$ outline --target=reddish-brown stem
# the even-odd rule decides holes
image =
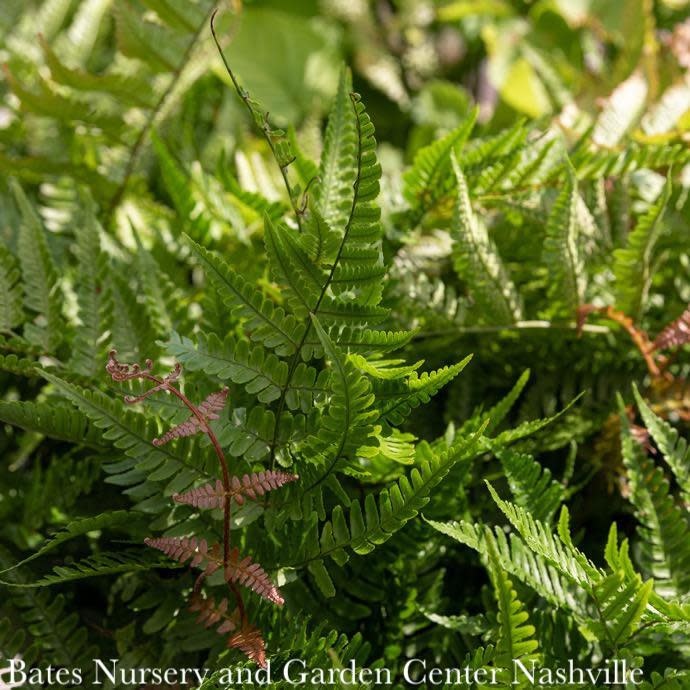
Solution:
[[[114,358],[114,350],[111,355],[115,368],[114,379],[122,381],[134,379],[143,379],[155,383],[154,387],[142,395],[126,398],[129,403],[137,402],[157,391],[167,391],[179,399],[196,419],[202,432],[206,434],[212,445],[220,464],[225,495],[223,510],[223,566],[226,570],[230,559],[231,540],[230,536],[231,526],[231,491],[230,474],[226,458],[217,437],[211,428],[205,415],[177,388],[172,383],[179,375],[180,369],[178,365],[172,374],[164,378],[158,377],[150,373],[152,362],[147,359],[146,368],[142,369],[137,365],[133,365],[131,372],[126,366],[122,367],[117,371],[118,364]],[[228,580],[228,584],[235,598],[243,624],[246,623],[246,612],[241,594],[234,582]],[[194,592],[198,593],[205,576],[203,574],[195,581]]]
[[[624,313],[610,306],[602,307],[596,307],[592,305],[584,305],[579,309],[578,318],[578,322],[581,327],[590,312],[598,313],[615,322],[624,328],[629,335],[631,339],[640,352],[644,359],[650,374],[654,379],[660,378],[663,373],[655,356],[654,347],[647,334],[636,326],[631,318]]]
[[[231,498],[230,473],[224,453],[216,436],[204,416],[192,402],[178,389],[169,383],[149,374],[144,374],[143,378],[162,384],[161,390],[167,390],[179,399],[197,419],[202,430],[208,437],[218,458],[221,467],[223,484],[225,493],[224,506],[223,547],[223,563],[225,569],[228,564],[231,545],[230,535],[231,521]],[[235,584],[228,580],[228,584],[233,592],[243,622],[247,619],[241,594]]]
[[[224,504],[224,529],[223,533],[224,553],[224,566],[226,566],[228,561],[230,549],[230,532],[231,512],[230,489],[231,491],[229,470],[224,453],[216,436],[210,427],[205,417],[198,409],[183,393],[173,386],[168,383],[165,387],[183,403],[197,419],[203,432],[207,435],[219,460],[221,468],[223,485],[226,496]]]

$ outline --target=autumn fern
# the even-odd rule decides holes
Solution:
[[[269,491],[277,489],[286,484],[300,478],[296,475],[280,471],[267,470],[262,472],[244,475],[241,479],[237,476],[231,477],[231,485],[230,496],[240,506],[244,504],[246,497],[255,500],[265,495]],[[210,509],[221,508],[224,504],[226,493],[222,482],[218,479],[215,485],[205,485],[191,490],[183,494],[174,494],[173,498],[176,502],[190,505],[197,508]]]
[[[111,351],[106,369],[115,382],[142,380],[153,385],[142,394],[125,396],[125,402],[132,404],[138,403],[159,392],[171,393],[189,410],[190,416],[186,421],[173,427],[162,436],[152,440],[153,446],[161,446],[173,440],[200,433],[205,434],[213,447],[220,465],[222,480],[217,480],[214,496],[206,489],[200,488],[183,495],[174,495],[176,501],[199,507],[217,507],[223,510],[223,543],[210,546],[206,540],[195,537],[164,537],[146,538],[146,544],[182,564],[189,562],[190,567],[202,567],[202,573],[194,586],[194,595],[198,596],[204,579],[221,570],[235,598],[239,631],[229,638],[229,646],[239,648],[252,659],[265,664],[265,647],[260,632],[249,624],[244,602],[237,585],[245,586],[274,604],[282,605],[284,600],[261,566],[248,556],[241,556],[237,548],[231,546],[231,498],[241,505],[245,496],[255,498],[298,478],[284,473],[265,473],[246,475],[241,479],[230,476],[227,460],[211,424],[219,416],[227,401],[229,390],[225,388],[208,396],[202,403],[194,405],[176,385],[181,373],[179,364],[168,374],[160,378],[152,373],[153,363],[148,359],[144,366],[123,364],[116,359],[116,353]],[[226,633],[226,626],[221,626],[222,631]]]
[[[451,234],[454,243],[453,258],[455,269],[462,280],[466,281],[481,319],[497,323],[507,324],[518,320],[521,315],[520,299],[516,289],[510,278],[481,218],[476,215],[471,205],[466,178],[455,155],[451,153],[452,169],[457,183],[455,209]]]
[[[655,350],[663,350],[680,346],[690,342],[690,306],[678,318],[664,328],[654,339],[653,346]]]

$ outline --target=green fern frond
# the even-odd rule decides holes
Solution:
[[[218,437],[219,441],[232,457],[241,457],[250,462],[256,462],[266,459],[271,449],[275,449],[277,459],[287,466],[292,462],[290,456],[282,453],[282,449],[304,441],[306,434],[306,420],[304,415],[284,410],[281,414],[278,431],[276,435],[276,412],[260,405],[256,405],[249,410],[242,408],[235,408],[230,420],[219,432]]]
[[[83,123],[87,122],[92,126],[99,127],[108,138],[115,140],[122,135],[123,123],[112,111],[98,104],[94,105],[87,97],[63,90],[59,90],[52,83],[42,76],[37,78],[37,86],[30,88],[7,70],[6,76],[14,94],[21,102],[24,109],[39,116],[48,117],[73,126],[77,123]]]
[[[397,380],[374,382],[374,388],[380,418],[393,425],[401,424],[417,406],[427,402],[442,388],[456,377],[473,358],[469,355],[458,363],[429,372],[423,372],[420,376],[415,370],[404,380]]]
[[[567,508],[563,507],[559,521],[559,535],[554,535],[546,524],[537,519],[529,512],[523,508],[500,498],[491,485],[487,481],[487,486],[496,504],[512,525],[519,533],[527,546],[545,559],[564,576],[583,586],[590,586],[599,579],[601,572],[583,553],[578,550],[568,541],[563,541],[563,524],[567,522],[568,516]]]
[[[497,453],[505,472],[507,480],[516,503],[533,515],[536,519],[548,524],[555,513],[559,508],[565,497],[564,487],[558,482],[552,479],[550,470],[544,467],[530,455],[517,452],[511,449],[504,449]]]
[[[429,501],[430,491],[440,483],[453,467],[460,466],[462,470],[461,477],[468,471],[472,460],[480,450],[481,430],[461,440],[439,455],[429,451],[419,465],[411,470],[409,477],[404,476],[390,488],[385,489],[377,496],[368,493],[363,507],[359,501],[352,501],[348,520],[341,506],[336,507],[329,521],[324,525],[318,543],[306,547],[312,551],[306,554],[308,561],[328,556],[341,566],[350,558],[344,549],[350,549],[360,555],[369,553],[387,540],[420,512]]]
[[[641,415],[645,425],[672,471],[684,495],[686,501],[690,502],[690,449],[686,440],[667,422],[655,414],[639,393],[637,386],[633,384],[633,392]]]
[[[137,232],[132,228],[137,247],[135,259],[138,270],[140,288],[144,298],[143,303],[149,316],[148,320],[152,325],[157,333],[166,334],[175,328],[179,329],[191,325],[186,322],[185,306],[181,293],[161,268],[152,254],[143,246]]]
[[[89,636],[87,628],[80,626],[77,613],[68,613],[65,597],[60,594],[56,596],[48,590],[36,592],[31,588],[22,590],[20,594],[13,595],[12,600],[21,611],[24,624],[33,641],[31,654],[38,654],[39,658],[45,658],[47,654],[57,664],[70,668],[86,668],[97,651],[97,647],[89,644]]]
[[[592,142],[599,146],[609,148],[616,146],[639,118],[645,106],[649,87],[646,79],[640,71],[636,71],[624,81],[618,85],[604,102],[592,132]]]
[[[22,272],[22,281],[24,289],[24,304],[27,310],[33,313],[33,320],[24,324],[24,338],[52,353],[63,339],[64,331],[61,310],[62,301],[59,290],[57,269],[48,247],[42,224],[38,215],[32,207],[19,185],[13,183],[12,187],[21,213],[22,222],[18,243],[18,251]]]
[[[200,213],[191,188],[189,176],[174,157],[163,141],[157,134],[152,133],[152,142],[160,167],[162,179],[166,189],[181,220],[186,231],[195,241],[204,243],[208,242],[210,222],[204,213]]]
[[[652,277],[654,250],[663,230],[663,216],[671,194],[671,183],[668,179],[659,197],[639,220],[633,231],[629,234],[627,246],[614,251],[613,271],[616,279],[615,290],[617,308],[636,320],[640,317],[645,307]]]
[[[199,25],[204,19],[205,14],[201,3],[190,3],[183,0],[143,0],[143,4],[147,7],[156,12],[159,18],[169,26],[182,32],[193,33]]]
[[[24,318],[22,288],[20,280],[20,271],[16,259],[6,246],[0,241],[0,293],[3,297],[0,301],[0,333],[11,333],[21,324]]]
[[[496,543],[491,531],[487,527],[485,536],[488,561],[488,568],[498,606],[498,638],[496,642],[494,663],[500,670],[498,676],[502,682],[512,685],[514,662],[519,661],[528,666],[533,662],[538,664],[541,660],[538,650],[538,642],[535,638],[536,631],[534,626],[529,623],[529,616],[518,596],[509,577],[505,573],[499,557]]]
[[[252,346],[246,339],[238,338],[229,333],[223,341],[214,334],[199,334],[196,345],[189,339],[174,332],[164,348],[189,371],[198,371],[245,386],[248,393],[256,395],[259,402],[268,403],[278,398],[283,387],[287,385],[288,368],[286,363],[280,360],[274,355]],[[318,372],[301,361],[295,368],[286,396],[286,403],[289,409],[302,409],[305,413],[312,409],[315,398],[323,397],[326,391],[328,375],[326,371]]]
[[[106,280],[108,265],[100,246],[100,230],[91,199],[81,198],[83,213],[75,226],[76,244],[74,250],[78,261],[79,279],[76,287],[78,307],[78,324],[72,343],[72,355],[70,359],[70,367],[76,372],[85,376],[94,376],[101,367],[100,363],[105,360],[106,349],[103,342],[103,336],[106,332],[111,319],[111,304]]]
[[[635,579],[631,580],[623,572],[615,572],[604,577],[594,586],[592,590],[599,614],[598,618],[587,625],[587,629],[598,639],[606,643],[610,649],[616,652],[637,630],[647,606],[655,581],[649,580],[643,585]]]
[[[159,73],[176,72],[180,55],[184,54],[187,48],[187,37],[153,21],[142,20],[136,13],[133,7],[125,3],[118,3],[114,9],[117,43],[120,50],[126,56],[140,60],[153,71]]]
[[[318,309],[315,313],[322,322],[323,327],[348,325],[347,326],[358,328],[364,328],[377,325],[384,321],[389,315],[389,309],[374,305],[362,305],[355,302],[349,302],[324,296]]]
[[[319,169],[319,180],[315,196],[315,203],[319,213],[327,225],[339,233],[345,228],[353,201],[354,187],[357,171],[356,163],[357,145],[357,126],[353,116],[350,95],[352,91],[352,79],[349,69],[342,68],[336,97],[329,115]]]
[[[356,131],[354,164],[356,172],[354,182],[354,194],[348,218],[343,230],[342,240],[326,285],[331,288],[336,296],[345,293],[351,294],[356,303],[367,306],[380,304],[383,289],[382,276],[383,258],[381,244],[383,230],[380,219],[381,212],[376,202],[379,191],[379,181],[381,174],[381,167],[377,159],[373,125],[358,94],[350,94],[351,106],[354,112]],[[323,309],[319,308],[318,313],[322,315]]]
[[[15,586],[26,588],[45,587],[88,578],[109,575],[146,571],[158,568],[174,568],[179,566],[175,563],[171,563],[169,559],[161,557],[153,557],[148,551],[140,548],[113,552],[101,552],[95,555],[67,565],[58,565],[53,567],[52,573],[43,576],[33,582]]]
[[[303,224],[304,232],[299,238],[302,247],[313,263],[318,266],[330,265],[334,260],[340,244],[340,235],[321,215],[316,208],[312,207]]]
[[[359,374],[351,362],[340,352],[316,318],[312,316],[312,323],[321,341],[323,349],[333,369],[331,380],[331,396],[326,413],[321,419],[318,430],[308,442],[309,451],[315,455],[311,462],[317,462],[325,469],[318,483],[322,482],[343,460],[351,459],[360,446],[366,445],[374,430],[372,424],[377,414],[373,408],[374,398],[369,381],[363,376]]]
[[[221,157],[217,173],[225,188],[232,196],[243,218],[250,220],[256,219],[260,224],[266,215],[275,222],[283,218],[287,210],[286,204],[280,200],[270,200],[261,194],[243,188],[235,177],[231,173]]]
[[[640,561],[643,568],[655,578],[662,593],[676,594],[685,591],[690,581],[690,528],[685,513],[676,503],[670,492],[669,483],[662,468],[656,466],[643,449],[633,438],[630,432],[629,423],[623,409],[622,401],[618,399],[621,412],[621,437],[623,461],[627,469],[630,483],[630,501],[635,507],[639,524],[638,529],[641,539]]]
[[[520,537],[513,533],[507,535],[501,527],[494,527],[494,537],[501,566],[513,577],[523,582],[553,606],[567,609],[583,619],[586,615],[586,608],[582,599],[580,585],[574,588],[571,578],[564,575],[545,558],[528,547]],[[426,519],[428,523],[436,530],[465,545],[486,557],[487,552],[485,536],[485,526],[462,521],[446,523]]]
[[[578,306],[583,303],[585,287],[585,275],[577,210],[579,197],[574,173],[569,167],[564,184],[554,204],[548,219],[542,259],[544,265],[548,267],[551,276],[548,289],[554,313],[567,318],[574,318]]]
[[[42,556],[74,538],[107,528],[119,527],[132,522],[132,516],[127,510],[103,512],[95,517],[90,517],[74,520],[52,536],[46,543],[30,556],[1,570],[0,575],[25,565]]]
[[[480,319],[492,323],[505,324],[512,323],[520,318],[521,314],[520,300],[516,289],[505,269],[496,248],[490,240],[486,228],[474,213],[471,204],[466,180],[455,155],[451,153],[451,162],[457,185],[457,194],[451,234],[453,241],[453,261],[456,272],[467,284],[476,304]]]
[[[558,136],[553,136],[551,132],[547,132],[538,139],[518,151],[516,163],[512,168],[507,170],[505,176],[501,179],[500,188],[509,194],[513,194],[515,190],[528,187],[538,187],[543,185],[554,175],[562,169],[563,159],[563,146]]]
[[[27,358],[17,356],[16,354],[9,354],[7,355],[0,355],[0,371],[8,372],[17,375],[29,377],[39,376],[36,370],[36,362]]]
[[[496,182],[501,171],[505,172],[507,162],[509,162],[508,169],[516,163],[516,156],[523,149],[527,133],[527,129],[524,121],[519,120],[513,126],[493,135],[475,138],[467,144],[457,157],[459,166],[469,180],[475,181],[479,178],[489,183],[489,187]],[[469,184],[474,192],[486,191],[485,185],[479,184]]]
[[[111,73],[96,75],[86,70],[68,67],[43,37],[39,35],[39,39],[46,63],[50,70],[52,79],[56,82],[77,90],[111,95],[119,101],[136,107],[151,108],[155,105],[149,83],[136,75]]]
[[[110,325],[111,333],[111,346],[124,355],[130,355],[134,359],[143,359],[151,354],[151,346],[156,340],[157,335],[146,306],[137,299],[137,294],[124,274],[124,264],[112,263],[107,276],[109,280],[107,289],[112,299],[112,309],[113,319]]]
[[[220,293],[223,300],[237,316],[243,318],[252,340],[262,342],[265,346],[275,349],[279,355],[290,355],[298,349],[306,326],[290,315],[286,315],[282,308],[276,306],[260,292],[238,274],[224,261],[196,243],[191,238],[187,238],[194,253],[204,268],[209,279]]]
[[[19,612],[20,618],[26,633],[23,643],[27,645],[21,652],[28,663],[31,658],[41,659],[50,658],[57,664],[71,668],[86,668],[98,652],[96,646],[89,644],[89,636],[87,628],[80,625],[78,614],[65,606],[67,602],[64,596],[47,590],[37,591],[32,588],[17,589],[13,587],[3,598],[9,599]],[[7,575],[10,584],[21,586],[27,582],[20,572],[14,570]],[[3,547],[0,551],[0,568],[6,572],[12,560],[11,555]]]
[[[391,381],[407,378],[417,371],[424,362],[421,360],[409,365],[402,359],[379,359],[374,361],[370,361],[358,354],[350,354],[349,358],[359,370],[375,379]]]
[[[641,690],[684,690],[690,680],[690,671],[680,670],[672,668],[667,668],[663,675],[653,670],[648,680],[644,680],[640,686]]]
[[[539,419],[528,420],[517,425],[500,433],[491,440],[491,445],[496,452],[501,448],[534,435],[560,418],[584,395],[582,393],[572,400],[563,408],[552,416]]]
[[[272,275],[275,281],[287,289],[286,300],[295,315],[303,319],[318,305],[325,278],[318,266],[314,264],[291,235],[291,231],[282,224],[274,225],[269,218],[265,216],[264,231],[264,239]]]
[[[184,439],[175,446],[167,445],[159,447],[153,446],[151,439],[156,438],[159,432],[155,424],[144,416],[123,408],[123,404],[113,400],[99,391],[87,391],[46,372],[41,375],[54,386],[91,420],[94,425],[103,431],[102,437],[124,453],[127,458],[104,467],[110,475],[105,481],[118,485],[132,487],[148,482],[168,481],[165,491],[180,492],[186,489],[199,477],[210,480],[212,476],[206,454],[197,452],[190,454],[190,439]],[[140,510],[147,510],[148,504],[143,501],[137,504]],[[155,503],[164,503],[165,499],[155,495]]]
[[[104,25],[108,21],[110,8],[112,3],[108,0],[87,0],[78,6],[65,33],[59,36],[56,41],[57,48],[70,62],[81,66],[85,65],[92,56],[97,44],[99,36],[104,29]]]
[[[515,404],[528,382],[530,377],[530,370],[526,369],[520,376],[507,395],[482,415],[480,419],[488,421],[487,431],[487,435],[493,433],[503,421]]]
[[[54,400],[50,402],[16,401],[0,401],[0,420],[5,423],[14,425],[23,429],[41,434],[49,438],[76,443],[81,443],[98,448],[104,446],[99,432],[91,427],[86,418],[80,411],[64,404],[56,404]],[[42,375],[34,367],[35,375]]]
[[[403,194],[412,209],[416,210],[418,214],[422,214],[429,210],[439,198],[450,193],[451,189],[448,182],[453,178],[449,175],[451,168],[451,154],[460,150],[467,140],[475,124],[477,113],[476,109],[458,127],[436,141],[420,149],[416,154],[412,165],[403,176]]]
[[[378,355],[393,352],[405,346],[415,336],[415,331],[394,331],[375,330],[368,328],[357,328],[347,325],[339,324],[325,328],[331,339],[338,343],[342,350],[363,355]],[[304,343],[304,349],[310,352],[320,349],[320,341],[317,335],[310,331]]]
[[[571,158],[571,162],[576,171],[579,180],[589,180],[613,177],[622,178],[627,174],[641,169],[660,170],[673,166],[682,166],[690,160],[690,151],[682,144],[644,144],[631,140],[622,151],[603,149],[592,147],[583,147],[574,152]]]

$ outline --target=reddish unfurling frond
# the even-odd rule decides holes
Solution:
[[[174,439],[193,435],[201,431],[205,432],[199,419],[195,414],[191,414],[189,418],[180,424],[172,428],[161,437],[153,439],[154,446],[160,446]],[[214,420],[219,418],[219,414],[224,406],[228,396],[229,390],[227,387],[211,394],[197,407],[199,413],[205,418],[206,422]]]
[[[260,631],[249,624],[241,594],[237,585],[245,586],[275,604],[282,606],[284,599],[265,571],[248,557],[241,558],[236,548],[231,548],[230,535],[232,496],[241,505],[247,497],[254,499],[297,478],[287,473],[271,471],[250,474],[231,480],[224,452],[209,422],[218,419],[230,393],[227,387],[211,394],[199,405],[192,403],[174,383],[181,374],[181,366],[178,362],[172,372],[163,377],[152,374],[153,362],[148,358],[143,368],[137,364],[123,364],[116,359],[116,350],[111,350],[106,369],[114,381],[144,380],[153,385],[141,395],[124,397],[126,402],[133,403],[143,400],[158,391],[165,391],[177,397],[190,412],[190,417],[159,438],[153,440],[154,445],[159,446],[173,439],[202,432],[208,436],[220,463],[223,480],[173,497],[178,502],[202,508],[222,507],[224,511],[223,544],[215,544],[210,548],[205,540],[194,537],[161,537],[144,539],[147,545],[160,551],[182,564],[189,562],[192,567],[200,566],[203,570],[195,582],[189,609],[198,613],[198,622],[208,628],[215,627],[219,634],[234,633],[228,640],[228,647],[239,649],[262,667],[266,666],[265,645]],[[200,593],[204,578],[222,568],[225,578],[238,606],[230,615],[228,600],[223,598],[217,605],[213,599],[204,599]]]
[[[653,343],[653,350],[661,350],[682,345],[690,342],[690,305],[680,317],[665,327],[657,336]]]
[[[236,477],[231,477],[231,489],[229,494],[239,505],[243,505],[246,497],[253,499],[263,496],[267,491],[273,490],[298,479],[298,475],[277,471],[268,470],[257,473],[245,474],[242,478]],[[172,499],[179,503],[187,504],[200,509],[222,508],[226,494],[222,482],[217,481],[215,485],[209,484],[196,488],[182,494],[174,494]]]
[[[209,550],[206,540],[193,537],[158,537],[156,538],[146,538],[144,541],[147,546],[161,551],[169,557],[181,563],[191,561],[190,565],[195,568],[206,561],[205,575],[209,575],[216,571],[220,566],[218,554],[213,549]]]
[[[228,639],[228,648],[236,648],[243,652],[248,658],[256,663],[262,668],[266,668],[266,663],[265,642],[259,629],[249,624],[245,624],[242,629],[237,632]]]
[[[240,616],[237,609],[228,614],[229,605],[228,598],[223,598],[218,604],[213,598],[205,598],[199,595],[195,595],[192,599],[189,606],[190,611],[199,613],[196,622],[207,628],[211,628],[219,624],[216,630],[219,634],[223,634],[233,632],[238,628]]]
[[[237,648],[262,667],[266,666],[265,649],[265,644],[260,631],[249,623],[241,624],[241,617],[237,609],[230,612],[228,598],[223,598],[218,604],[213,598],[206,598],[200,595],[195,595],[192,599],[189,606],[190,611],[198,613],[197,623],[209,629],[218,626],[215,631],[220,634],[234,633],[227,641],[228,648]]]
[[[198,407],[198,409],[207,419],[211,420],[218,419],[219,415],[226,403],[229,392],[229,388],[225,387],[222,390],[211,393]]]
[[[245,496],[255,500],[259,497],[264,495],[268,491],[276,489],[288,483],[299,479],[298,475],[291,474],[279,471],[268,470],[257,473],[245,474],[241,479],[235,476],[231,480],[231,495],[239,505],[243,505]]]
[[[128,364],[119,362],[116,356],[118,351],[111,349],[106,366],[106,371],[110,374],[113,381],[123,382],[124,381],[143,378],[156,378],[151,375],[153,364],[152,359],[146,359],[143,368],[138,363]],[[166,383],[173,382],[178,379],[182,370],[180,363],[176,363],[174,369],[159,381]]]
[[[117,351],[113,349],[109,353],[106,369],[113,381],[121,382],[138,379],[144,379],[157,384],[138,396],[128,395],[124,397],[125,402],[131,404],[139,402],[147,398],[156,392],[163,390],[170,390],[170,384],[178,379],[182,370],[181,365],[177,363],[171,372],[162,378],[157,377],[152,374],[153,363],[151,359],[146,359],[143,368],[138,363],[128,364],[119,362],[116,357]]]
[[[209,484],[198,487],[181,494],[174,494],[172,497],[174,501],[202,509],[213,509],[222,507],[224,502],[225,492],[221,481],[217,480],[215,485]]]
[[[140,378],[151,373],[153,362],[149,359],[145,360],[145,365],[143,369],[138,363],[130,364],[132,365],[119,362],[116,357],[118,351],[114,350],[110,350],[108,360],[106,366],[106,371],[110,374],[112,379],[120,382]]]
[[[249,556],[242,558],[237,548],[233,548],[229,555],[225,569],[225,580],[231,582],[235,582],[249,588],[269,601],[280,606],[284,605],[284,600],[278,589],[271,581],[268,575],[259,564],[253,562]]]

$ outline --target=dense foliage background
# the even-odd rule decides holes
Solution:
[[[644,668],[647,688],[690,688],[690,457],[687,450],[690,301],[689,189],[690,185],[690,9],[684,0],[448,0],[222,1],[215,23],[222,59],[209,27],[214,4],[202,0],[5,0],[0,4],[0,471],[0,657],[22,656],[29,663],[88,667],[87,659],[120,657],[127,666],[243,667],[261,659],[254,638],[229,644],[228,631],[200,625],[189,606],[195,574],[142,543],[150,536],[222,540],[223,509],[206,511],[171,497],[221,477],[209,437],[196,434],[159,447],[151,442],[190,414],[175,398],[159,392],[130,407],[121,398],[146,391],[139,380],[121,383],[106,373],[109,349],[162,375],[181,362],[180,388],[195,404],[228,385],[228,401],[211,424],[235,476],[279,469],[301,478],[265,496],[233,503],[232,542],[263,567],[285,599],[281,608],[247,590],[243,601],[275,667],[299,653],[311,666],[383,665],[400,681],[405,660],[416,656],[436,665],[504,669],[512,658],[596,666],[616,655]],[[233,594],[217,572],[202,587],[207,605]]]

